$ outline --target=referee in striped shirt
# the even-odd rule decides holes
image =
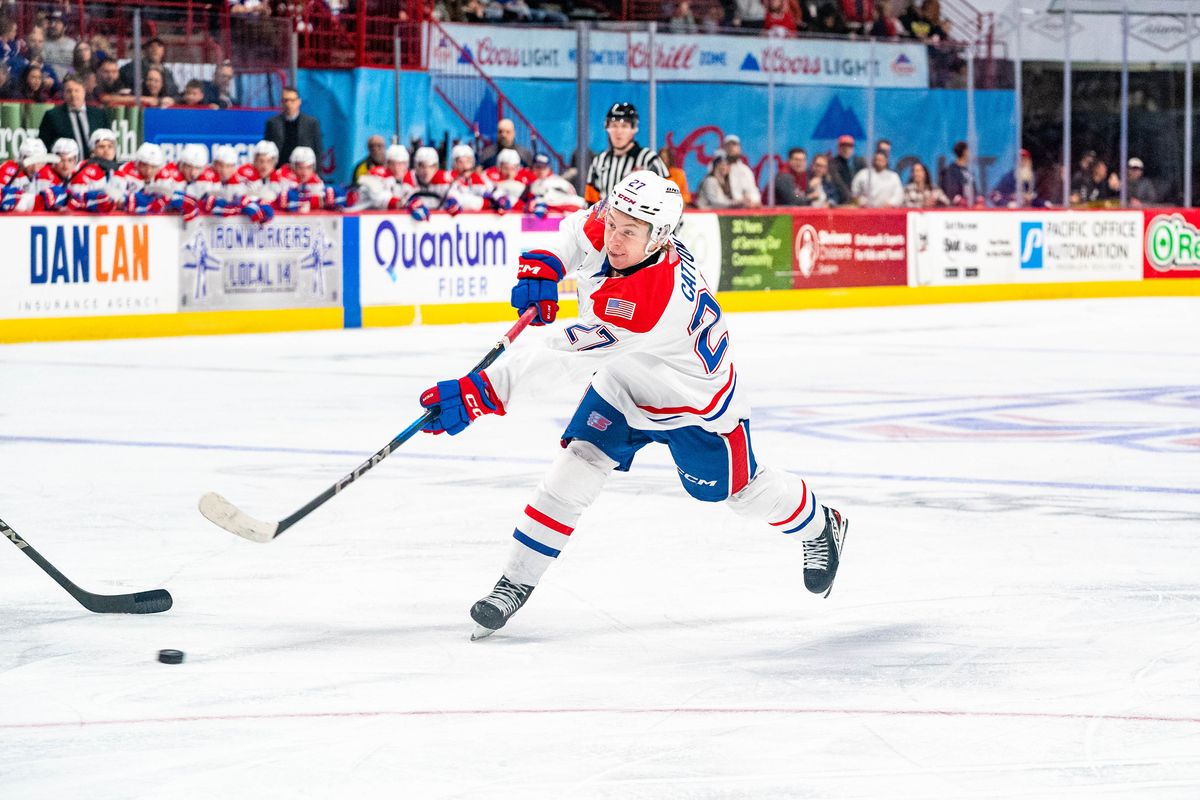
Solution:
[[[607,196],[610,190],[632,172],[644,169],[650,170],[665,178],[669,175],[667,168],[655,151],[641,146],[634,140],[638,130],[638,115],[635,107],[629,103],[615,103],[607,112],[605,126],[609,141],[609,148],[593,159],[589,170],[585,196],[588,203],[594,203]]]

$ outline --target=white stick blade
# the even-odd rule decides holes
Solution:
[[[254,542],[265,543],[273,539],[278,529],[278,524],[260,521],[247,515],[226,499],[217,493],[209,492],[199,500],[199,510],[206,518],[223,529]]]

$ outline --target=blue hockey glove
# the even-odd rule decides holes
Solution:
[[[485,372],[480,370],[457,380],[441,381],[423,392],[420,398],[421,405],[426,408],[440,407],[440,413],[434,420],[423,426],[422,430],[429,433],[439,434],[444,432],[455,435],[466,429],[473,420],[486,414],[502,415],[506,413]]]
[[[511,291],[511,304],[520,314],[532,305],[537,308],[537,316],[531,324],[537,326],[553,323],[556,319],[558,308],[558,282],[565,276],[565,270],[560,259],[547,251],[536,250],[524,253],[519,257],[518,274],[518,281]]]

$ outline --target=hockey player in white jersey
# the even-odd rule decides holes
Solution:
[[[578,372],[592,381],[561,438],[564,447],[518,519],[508,560],[494,590],[471,608],[476,640],[497,631],[526,601],[543,574],[564,549],[584,510],[595,500],[612,470],[628,470],[638,449],[655,442],[668,445],[685,490],[700,501],[726,502],[733,511],[765,522],[803,544],[804,584],[809,591],[827,595],[835,578],[848,522],[838,511],[819,503],[803,479],[757,463],[750,443],[750,401],[739,386],[733,350],[721,308],[684,245],[672,236],[681,221],[683,203],[677,186],[654,173],[638,170],[621,181],[603,202],[565,218],[554,245],[522,254],[511,302],[519,312],[536,307],[535,325],[554,323],[558,311],[557,283],[569,273],[577,275],[580,317],[546,347],[516,350],[488,369],[454,380],[442,381],[422,394],[421,405],[440,408],[439,416],[425,427],[429,432],[457,434],[483,414],[505,414],[507,407],[551,380]]]

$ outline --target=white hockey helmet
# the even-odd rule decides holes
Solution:
[[[451,153],[451,159],[452,163],[456,161],[460,158],[469,158],[474,165],[475,159],[475,154],[470,145],[464,144],[458,144],[453,147]]]
[[[408,150],[404,145],[394,144],[387,148],[385,154],[385,161],[390,162],[399,162],[408,163],[410,160],[410,155]]]
[[[208,150],[205,146],[198,144],[188,144],[183,147],[179,160],[179,164],[202,168],[208,165]]]
[[[416,151],[414,158],[414,162],[417,166],[423,164],[437,166],[440,160],[437,150],[432,147],[427,146],[423,146]]]
[[[279,157],[279,152],[278,148],[274,142],[269,140],[264,139],[255,144],[252,153],[253,156],[266,155],[278,161]]]
[[[107,128],[98,128],[92,131],[89,137],[88,144],[89,148],[94,150],[97,144],[102,141],[111,141],[115,143],[117,139],[115,132]]]
[[[496,159],[497,165],[506,165],[519,166],[521,162],[520,156],[515,149],[505,148],[498,153]]]
[[[42,140],[37,138],[28,138],[23,141],[19,149],[19,156],[22,161],[36,155],[43,155],[47,153],[46,147]]]
[[[237,151],[233,146],[223,145],[215,148],[213,154],[213,164],[218,163],[236,165],[239,160]]]
[[[306,165],[315,166],[316,162],[315,154],[312,148],[305,146],[300,146],[293,149],[289,158],[290,163],[296,165]]]
[[[77,142],[73,138],[63,138],[56,139],[50,151],[55,155],[62,157],[73,157],[78,158],[79,154],[79,147]]]
[[[165,158],[161,147],[157,144],[150,142],[145,142],[135,151],[134,161],[138,163],[143,163],[152,166],[162,166],[165,162]]]
[[[646,255],[650,255],[662,248],[681,223],[683,208],[683,202],[679,188],[672,182],[649,170],[639,170],[630,174],[612,189],[608,198],[608,207],[650,224],[650,236],[645,249]]]

